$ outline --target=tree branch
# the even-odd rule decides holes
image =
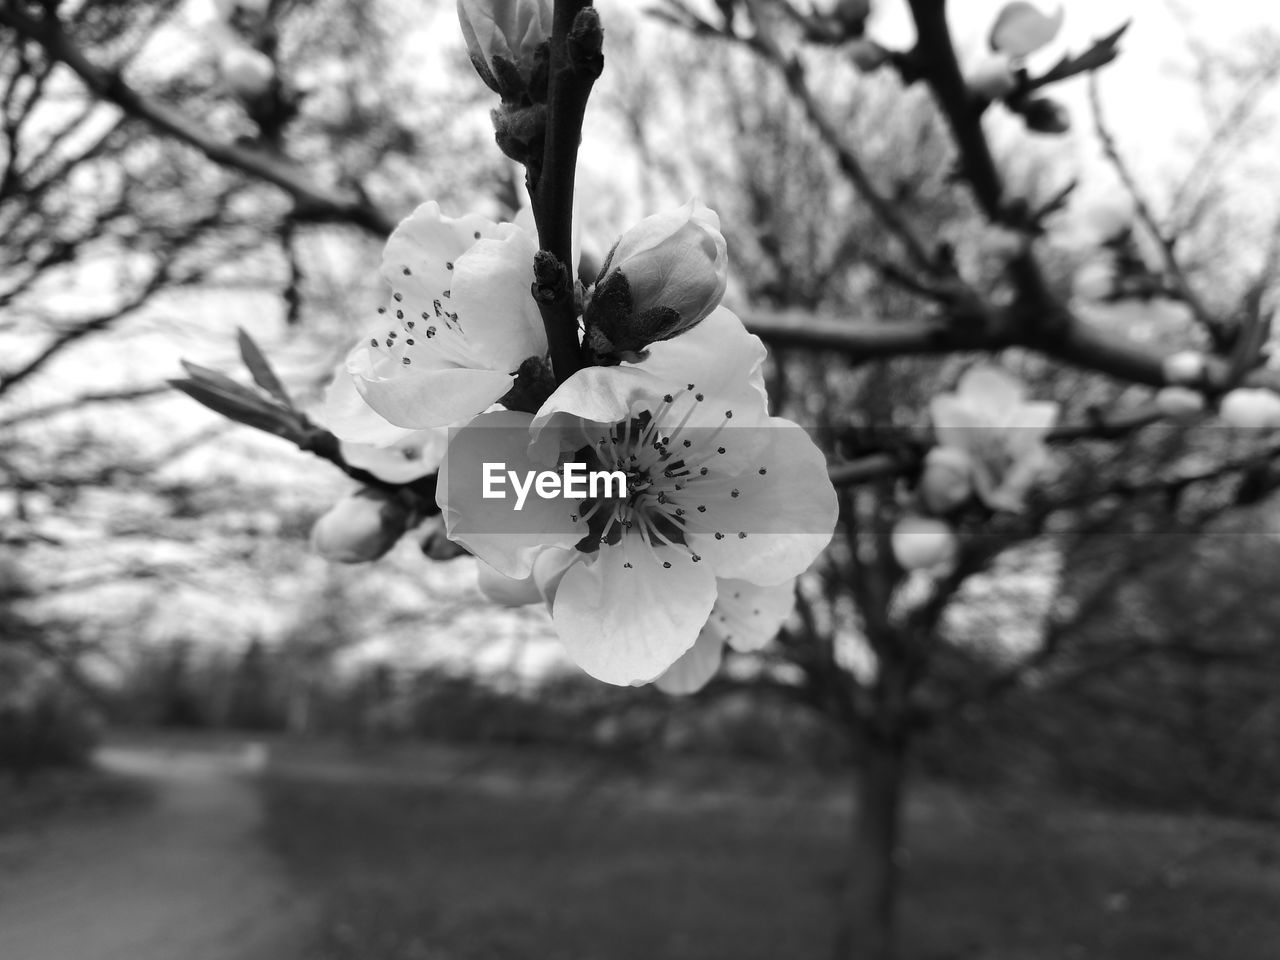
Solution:
[[[541,257],[535,267],[537,299],[547,335],[553,371],[558,382],[562,382],[582,366],[574,292],[572,265],[572,224],[577,158],[586,106],[593,84],[604,64],[598,46],[602,33],[591,0],[555,0],[550,54],[547,129],[541,169],[529,175],[529,189],[542,251],[554,258],[554,262]]]
[[[317,221],[334,221],[354,224],[380,236],[387,236],[394,228],[396,221],[356,192],[343,192],[313,184],[287,159],[266,151],[224,142],[208,134],[200,124],[188,119],[178,111],[144,96],[127,84],[120,73],[102,68],[92,63],[66,35],[55,15],[49,14],[42,20],[27,15],[16,3],[4,3],[0,8],[0,23],[9,26],[22,36],[39,44],[53,60],[63,63],[74,72],[94,95],[119,107],[129,115],[145,121],[161,131],[196,148],[213,161],[272,184],[289,194],[298,206],[298,216]]]

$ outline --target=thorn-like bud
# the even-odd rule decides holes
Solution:
[[[567,267],[553,254],[545,250],[538,250],[534,257],[534,281],[531,288],[532,297],[540,304],[553,303],[565,295],[571,288],[571,278]]]
[[[1069,132],[1071,125],[1070,113],[1064,105],[1050,98],[1037,98],[1029,101],[1020,108],[1027,129],[1034,132],[1057,135]]]
[[[535,104],[519,108],[504,104],[491,112],[491,118],[494,126],[496,143],[506,156],[527,167],[541,162],[547,126],[547,112],[545,104]]]
[[[602,73],[604,64],[603,51],[603,29],[598,11],[593,7],[586,7],[578,12],[568,34],[567,41],[570,66],[578,75],[591,80],[597,79]]]
[[[311,543],[314,550],[328,560],[345,563],[360,563],[378,559],[392,548],[406,529],[410,511],[395,494],[373,488],[364,488],[341,500],[317,520],[312,530]]]
[[[498,402],[507,409],[535,414],[556,389],[556,382],[550,363],[546,357],[532,356],[523,361],[516,372],[516,379],[511,389]]]

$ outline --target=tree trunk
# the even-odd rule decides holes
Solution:
[[[849,850],[848,877],[844,900],[844,914],[837,945],[836,960],[893,960],[896,954],[896,918],[899,887],[899,846],[907,744],[906,736],[873,736],[865,741],[861,770],[858,776],[852,840]]]

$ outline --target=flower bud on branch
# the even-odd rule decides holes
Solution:
[[[392,548],[407,528],[410,512],[397,495],[371,488],[365,488],[342,499],[318,520],[312,529],[311,542],[313,549],[326,559],[344,563],[360,563],[378,559]]]
[[[615,244],[588,299],[584,314],[587,332],[587,346],[598,359],[638,358],[649,344],[676,336],[698,324],[718,306],[727,285],[727,250],[716,213],[695,200],[677,210],[647,218],[630,230]]]

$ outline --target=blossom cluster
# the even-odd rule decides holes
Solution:
[[[929,408],[937,444],[927,452],[913,498],[912,511],[896,525],[891,541],[897,561],[906,569],[946,570],[954,559],[958,543],[948,518],[976,500],[987,510],[1015,513],[1023,511],[1028,493],[1050,463],[1045,439],[1059,417],[1059,406],[1055,402],[1027,400],[1025,386],[1000,367],[982,365],[966,371],[954,392],[935,396]]]
[[[271,57],[246,39],[247,35],[257,34],[270,13],[270,0],[192,0],[191,17],[216,59],[219,76],[229,91],[243,101],[252,102],[268,93],[276,81],[276,66]]]
[[[616,685],[655,682],[674,693],[697,689],[715,672],[724,647],[753,650],[770,639],[791,611],[794,581],[827,545],[836,520],[836,500],[821,451],[798,425],[769,415],[763,376],[764,346],[721,301],[728,277],[726,247],[715,212],[694,200],[678,209],[647,218],[619,237],[595,282],[581,290],[583,368],[557,383],[549,367],[547,335],[531,289],[538,243],[524,227],[475,216],[449,217],[432,201],[401,223],[386,244],[381,271],[391,295],[364,338],[350,351],[327,393],[323,420],[342,441],[346,460],[389,482],[404,483],[438,470],[437,497],[447,538],[479,558],[481,591],[502,604],[544,603],[571,658],[589,674]],[[323,517],[312,537],[318,549],[335,560],[368,559],[390,548],[399,516],[385,498],[363,493]],[[571,460],[626,475],[626,490],[586,499],[533,496],[494,502],[481,481],[497,463],[513,476],[558,470]]]

